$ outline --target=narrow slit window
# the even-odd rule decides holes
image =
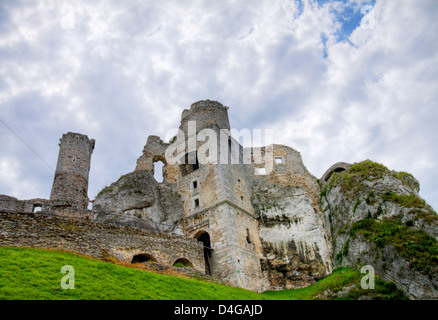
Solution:
[[[249,229],[246,229],[247,234],[246,239],[247,243],[250,244],[252,243],[250,234]]]

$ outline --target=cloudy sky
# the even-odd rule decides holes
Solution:
[[[216,100],[229,107],[231,127],[238,129],[274,129],[274,142],[288,145],[300,151],[307,169],[318,178],[335,162],[344,161],[351,163],[368,159],[382,163],[391,169],[410,172],[421,182],[420,195],[438,210],[438,131],[437,126],[438,102],[438,0],[317,1],[313,0],[242,0],[226,1],[164,0],[134,1],[41,0],[30,1],[0,0],[0,193],[24,199],[49,198],[62,134],[70,131],[86,134],[97,141],[92,158],[88,195],[92,200],[100,190],[126,173],[133,171],[148,136],[152,134],[165,138],[169,131],[178,127],[182,110],[201,99]]]

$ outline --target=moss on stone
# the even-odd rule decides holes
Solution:
[[[377,247],[382,248],[388,245],[393,244],[397,253],[407,261],[408,261],[411,267],[424,274],[429,274],[434,267],[436,269],[438,261],[438,242],[434,237],[430,236],[423,231],[411,228],[399,221],[393,218],[388,220],[378,221],[372,218],[366,218],[354,223],[350,231],[350,235],[354,237],[360,234],[367,241],[373,242]]]
[[[427,206],[426,202],[417,195],[413,194],[407,195],[400,195],[390,191],[383,193],[381,196],[384,201],[387,201],[395,203],[400,205],[406,208],[410,208],[414,207],[418,208],[422,208],[426,209],[428,207]]]
[[[343,257],[346,256],[347,256],[349,249],[349,238],[344,244],[342,250],[339,251],[335,258],[336,259],[338,263],[342,263]]]
[[[383,165],[370,160],[366,160],[358,163],[354,163],[350,169],[344,171],[338,172],[334,172],[330,180],[329,185],[330,189],[335,186],[341,186],[342,190],[355,192],[364,189],[363,181],[373,181],[382,178],[386,174],[390,174],[389,169]]]

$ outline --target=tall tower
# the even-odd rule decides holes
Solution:
[[[95,145],[95,139],[90,139],[85,135],[76,133],[68,132],[61,137],[59,145],[60,147],[55,175],[50,197],[50,200],[55,200],[66,201],[70,204],[71,209],[80,211],[87,210],[88,202],[88,182],[91,156]]]
[[[204,243],[204,254],[206,262],[206,272],[218,277],[235,286],[259,290],[265,288],[260,261],[263,257],[261,242],[257,232],[258,228],[258,221],[251,203],[251,182],[249,178],[253,172],[252,164],[246,165],[220,161],[229,159],[232,148],[242,149],[238,142],[232,138],[229,132],[230,127],[228,115],[228,108],[216,101],[204,100],[192,104],[189,110],[183,110],[180,129],[185,133],[188,159],[190,160],[190,153],[196,153],[196,160],[205,152],[202,148],[205,139],[198,139],[202,134],[202,130],[207,129],[216,134],[217,152],[217,158],[218,162],[205,164],[201,161],[182,164],[178,181],[178,188],[184,202],[185,216],[183,220],[184,230],[187,236],[195,238]],[[196,151],[189,146],[196,144]],[[197,129],[192,129],[195,122]]]

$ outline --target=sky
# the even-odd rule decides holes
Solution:
[[[89,180],[89,197],[93,200],[101,189],[134,169],[149,135],[158,135],[165,140],[170,138],[169,133],[178,128],[182,111],[197,101],[207,99],[218,101],[229,107],[230,127],[238,129],[273,129],[275,143],[287,145],[299,151],[308,170],[318,179],[333,164],[340,161],[352,163],[368,159],[381,163],[393,170],[410,172],[420,181],[420,196],[438,210],[438,130],[436,124],[438,113],[438,1],[434,0],[348,0],[344,1],[288,0],[250,0],[218,1],[188,0],[136,1],[38,0],[32,1],[0,0],[0,193],[23,199],[49,198],[62,134],[69,132],[78,132],[96,140]]]

